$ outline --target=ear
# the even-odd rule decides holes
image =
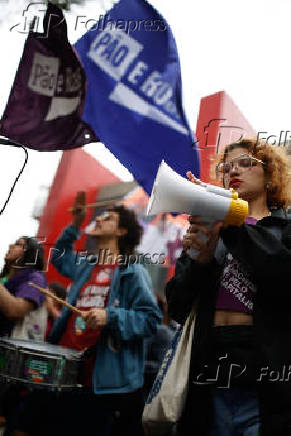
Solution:
[[[117,236],[120,236],[118,237],[126,235],[128,232],[128,230],[124,228],[119,228],[117,232]]]

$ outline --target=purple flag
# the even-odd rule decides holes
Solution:
[[[76,148],[99,140],[89,125],[81,119],[83,111],[86,89],[86,76],[74,49],[70,44],[67,37],[67,26],[62,11],[56,6],[49,2],[44,21],[44,33],[30,32],[25,43],[23,54],[16,74],[14,82],[0,125],[0,134],[20,143],[27,147],[41,151],[52,151]]]

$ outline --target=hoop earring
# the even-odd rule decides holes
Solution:
[[[272,185],[272,182],[270,181],[269,180],[266,184],[266,189],[269,190],[269,189]]]

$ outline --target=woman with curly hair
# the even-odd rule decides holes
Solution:
[[[291,226],[288,220],[287,209],[290,199],[290,180],[286,157],[280,149],[256,140],[245,140],[228,145],[220,156],[216,169],[226,189],[234,189],[242,199],[248,201],[249,215],[242,226],[224,228],[221,222],[215,223],[211,229],[205,226],[199,216],[191,216],[189,229],[183,240],[184,250],[177,262],[175,276],[167,285],[166,291],[170,316],[183,324],[194,304],[197,310],[196,323],[193,340],[188,396],[179,427],[180,435],[243,436],[280,436],[291,434],[291,349],[290,345],[291,329],[290,315],[291,293],[288,284],[291,268]],[[195,259],[191,258],[189,248],[194,248],[199,253]],[[194,183],[198,182],[191,174],[187,175]],[[206,240],[201,237],[201,232],[207,236]]]

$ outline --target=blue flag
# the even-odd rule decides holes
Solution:
[[[87,76],[88,86],[83,117],[84,121],[90,125],[100,139],[134,176],[147,193],[150,193],[160,163],[163,159],[177,172],[183,176],[188,169],[199,178],[199,152],[185,116],[182,105],[180,64],[174,37],[168,25],[160,14],[145,0],[121,0],[104,16],[100,16],[98,21],[76,42],[75,47],[82,61]]]

